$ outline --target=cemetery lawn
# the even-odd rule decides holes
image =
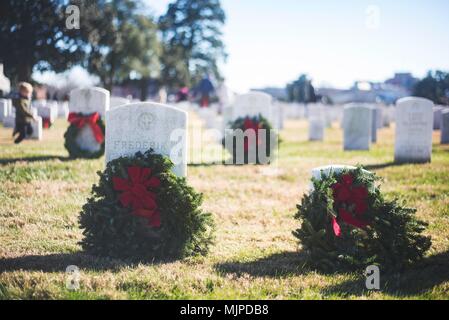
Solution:
[[[191,164],[188,169],[188,182],[205,196],[203,208],[213,213],[217,224],[216,243],[207,257],[197,257],[180,261],[133,265],[126,262],[90,256],[83,253],[78,243],[83,236],[78,224],[79,211],[89,195],[91,186],[99,180],[95,172],[103,168],[104,158],[96,160],[70,160],[63,144],[63,134],[67,126],[66,121],[60,120],[49,130],[44,130],[43,142],[27,141],[18,146],[14,145],[11,138],[12,129],[0,128],[0,299],[449,299],[449,146],[439,145],[439,132],[434,132],[432,164],[398,165],[393,164],[394,140],[394,127],[379,130],[377,143],[370,151],[342,152],[342,133],[335,122],[332,129],[326,129],[325,142],[307,142],[307,122],[303,120],[288,120],[282,134],[278,171],[262,166],[227,166],[210,163],[210,150],[220,150],[220,146],[208,142],[204,164]],[[367,291],[362,273],[323,274],[303,267],[298,243],[291,232],[300,225],[293,217],[297,205],[308,188],[311,168],[332,163],[356,165],[360,163],[384,178],[382,189],[389,198],[400,197],[409,205],[417,208],[419,217],[429,223],[427,234],[432,236],[433,245],[426,258],[412,268],[395,275],[381,275],[381,291]],[[81,268],[80,289],[76,291],[67,290],[65,268],[71,264]],[[190,126],[198,126],[197,117],[192,117]],[[194,149],[191,154],[198,154],[198,149]]]

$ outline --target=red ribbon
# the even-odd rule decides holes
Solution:
[[[354,179],[350,174],[346,174],[341,177],[341,181],[336,183],[331,187],[333,191],[334,199],[337,205],[338,206],[342,204],[346,206],[338,208],[338,218],[345,223],[362,229],[369,225],[368,223],[360,218],[368,208],[367,200],[368,194],[368,190],[363,186],[353,186]],[[341,237],[341,230],[336,218],[332,216],[332,225],[334,233],[337,237]],[[351,213],[351,211],[355,213],[356,217]]]
[[[43,128],[47,129],[50,128],[51,124],[50,118],[44,118],[46,117],[42,118]]]
[[[244,122],[244,131],[249,130],[254,130],[256,137],[256,144],[260,146],[261,142],[259,139],[258,132],[261,127],[260,123],[257,122],[250,119],[251,118],[246,118]],[[248,140],[250,139],[245,139],[244,142],[244,151],[247,152],[249,148],[249,145]]]
[[[100,127],[97,123],[100,118],[99,112],[95,112],[95,113],[88,115],[84,115],[77,113],[69,113],[68,120],[70,123],[74,125],[80,129],[84,126],[89,125],[92,130],[92,131],[97,142],[101,144],[104,142],[104,135],[101,128]]]
[[[129,207],[133,209],[132,214],[136,216],[142,217],[147,219],[150,226],[155,227],[160,227],[160,214],[157,209],[156,194],[148,190],[148,188],[156,188],[160,186],[160,180],[155,177],[151,177],[151,168],[143,168],[136,166],[128,167],[128,179],[124,179],[119,177],[112,177],[114,191],[119,191],[123,192],[119,196],[120,203],[125,207]]]

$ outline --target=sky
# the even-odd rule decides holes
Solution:
[[[303,73],[309,74],[316,86],[350,87],[355,80],[383,81],[393,76],[394,72],[412,72],[415,76],[423,77],[429,69],[440,69],[449,71],[449,0],[398,0],[392,1],[336,0],[222,0],[222,5],[228,18],[224,29],[224,40],[229,57],[222,69],[229,86],[236,91],[240,92],[267,86],[276,86],[283,87]],[[158,14],[164,12],[170,0],[145,0]]]
[[[449,0],[318,0],[220,0],[228,18],[223,30],[228,59],[221,67],[228,86],[235,91],[241,93],[250,89],[270,86],[281,87],[298,78],[300,74],[305,73],[312,79],[315,86],[326,86],[340,88],[349,88],[355,80],[382,81],[393,76],[395,72],[411,72],[418,77],[423,77],[427,71],[437,69],[449,71]],[[164,13],[170,0],[144,0],[145,4],[151,8],[157,16]]]

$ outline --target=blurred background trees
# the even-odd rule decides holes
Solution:
[[[308,75],[303,74],[295,81],[287,85],[287,96],[289,102],[308,103],[316,102],[316,96],[314,87],[312,85],[312,81],[306,76]]]
[[[75,65],[80,65],[90,73],[99,77],[102,86],[110,90],[113,85],[130,79],[140,81],[142,85],[142,98],[146,97],[145,84],[151,79],[155,79],[170,90],[175,90],[181,87],[194,85],[207,73],[218,79],[222,78],[218,64],[225,55],[221,29],[225,22],[225,15],[219,0],[173,0],[166,12],[160,17],[154,17],[140,0],[70,0],[1,0],[0,5],[0,62],[4,63],[5,73],[14,83],[18,81],[30,81],[33,71],[43,71],[50,70],[61,72],[69,69]],[[80,29],[67,29],[66,22],[68,15],[65,8],[70,5],[76,5],[80,10]]]
[[[66,3],[62,1],[47,0],[33,1],[25,0],[21,1],[9,0],[1,0],[0,5],[0,60],[4,63],[5,71],[13,83],[20,81],[30,81],[33,70],[43,71],[48,70],[63,71],[70,68],[81,61],[84,55],[82,48],[84,41],[79,30],[66,28],[65,21],[65,13]]]
[[[225,59],[224,45],[221,39],[222,34],[221,29],[225,22],[225,14],[220,4],[220,0],[177,0],[170,4],[167,11],[159,20],[159,26],[162,33],[164,52],[162,56],[162,78],[165,85],[170,86],[177,86],[184,85],[191,86],[193,82],[197,82],[201,80],[206,73],[210,73],[216,78],[220,78],[220,74],[217,63],[222,59]]]
[[[423,97],[432,100],[436,104],[449,105],[449,73],[441,71],[429,71],[426,77],[421,80],[415,85],[414,92],[415,96]]]

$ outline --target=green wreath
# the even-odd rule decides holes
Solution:
[[[321,180],[313,179],[313,191],[303,197],[301,204],[297,205],[298,211],[294,217],[302,222],[300,228],[293,232],[294,236],[298,238],[306,254],[309,265],[325,271],[352,270],[365,268],[369,265],[377,265],[383,270],[399,270],[419,260],[431,246],[430,237],[422,235],[427,224],[416,219],[415,215],[416,209],[404,207],[397,200],[389,201],[385,200],[376,184],[377,178],[374,174],[359,168],[352,170],[344,170],[339,173],[322,174]]]
[[[201,210],[202,194],[197,193],[193,188],[187,185],[185,178],[178,177],[171,171],[173,164],[168,157],[155,154],[152,149],[143,154],[139,152],[133,157],[122,157],[109,162],[104,172],[99,172],[100,179],[99,184],[93,186],[91,196],[83,207],[79,220],[84,236],[81,245],[87,251],[98,255],[142,261],[150,261],[154,259],[160,259],[181,258],[194,255],[206,255],[213,240],[213,235],[215,227],[212,215]]]
[[[271,144],[270,136],[273,129],[269,121],[260,114],[252,117],[249,116],[236,118],[236,120],[230,123],[230,129],[235,130],[239,129],[244,132],[247,130],[252,129],[256,134],[256,141],[250,142],[248,138],[244,136],[243,147],[243,164],[248,164],[254,160],[257,165],[265,162],[260,159],[258,154],[259,150],[259,146],[261,143],[265,143],[266,157],[270,158],[273,152],[275,146]],[[231,154],[233,163],[237,164],[238,161],[237,156],[237,138],[228,132],[222,140],[223,147],[227,148],[226,143],[227,139],[232,139],[232,149],[228,148],[229,153]],[[251,143],[255,143],[256,154],[255,159],[250,159],[248,151],[251,147]],[[265,136],[259,135],[258,129],[265,129]],[[276,139],[280,144],[280,142],[276,133]]]
[[[77,158],[94,159],[99,158],[104,155],[105,151],[105,142],[103,141],[100,145],[100,150],[93,152],[88,151],[83,149],[77,144],[76,139],[81,129],[75,123],[71,123],[67,129],[64,135],[65,141],[64,146],[69,154],[70,158]],[[95,123],[100,128],[103,135],[105,135],[105,125],[102,119],[99,116],[98,119]],[[82,114],[75,114],[78,116],[82,116]]]

